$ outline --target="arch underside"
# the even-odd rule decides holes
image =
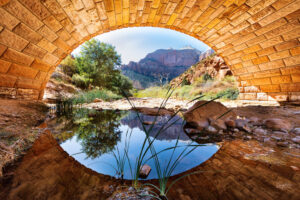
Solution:
[[[37,99],[42,98],[45,86],[55,68],[72,50],[85,41],[99,34],[120,28],[144,26],[162,27],[179,31],[197,38],[211,47],[225,60],[239,81],[240,99],[255,100],[266,100],[291,101],[300,100],[300,0],[0,0],[0,95],[23,99]]]

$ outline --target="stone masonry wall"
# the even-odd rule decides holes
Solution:
[[[46,84],[55,68],[66,55],[83,42],[99,34],[113,30],[128,27],[147,26],[162,27],[176,30],[192,36],[211,46],[224,59],[240,82],[240,99],[253,100],[269,100],[273,99],[281,101],[291,100],[295,101],[300,99],[300,0],[0,0],[0,94],[5,95],[12,91],[11,97],[22,98],[41,98]]]

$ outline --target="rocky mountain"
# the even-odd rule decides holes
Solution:
[[[228,75],[232,75],[232,73],[230,69],[226,64],[224,60],[219,56],[214,54],[209,55],[207,52],[207,56],[195,65],[190,68],[183,73],[179,76],[170,81],[171,86],[172,85],[176,85],[180,84],[184,81],[187,85],[193,84],[197,79],[204,75],[215,80],[220,80],[224,78],[224,77]]]
[[[145,88],[167,82],[172,79],[176,77],[188,69],[192,65],[198,62],[201,55],[201,53],[198,49],[191,48],[178,49],[180,50],[172,49],[160,49],[148,54],[147,56],[138,62],[131,62],[127,65],[122,65],[121,67],[122,73],[130,78],[133,82],[135,87],[140,89]]]

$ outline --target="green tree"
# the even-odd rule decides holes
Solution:
[[[86,88],[83,89],[89,88],[92,86],[96,86],[110,90],[114,92],[120,93],[123,89],[127,94],[132,87],[132,83],[122,75],[118,67],[121,63],[120,55],[118,55],[113,46],[99,41],[94,39],[88,41],[82,45],[82,48],[78,57],[76,57],[76,71],[80,75],[74,78],[74,82],[78,81],[78,84]]]

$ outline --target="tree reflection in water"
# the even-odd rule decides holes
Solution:
[[[121,132],[119,129],[120,124],[120,120],[127,112],[121,112],[110,110],[104,110],[100,112],[94,110],[82,109],[77,109],[72,111],[74,112],[69,116],[72,125],[70,126],[71,130],[66,130],[63,132],[67,135],[57,135],[61,143],[68,139],[76,136],[82,147],[81,152],[84,152],[87,156],[87,158],[96,158],[101,155],[109,152],[113,151],[116,145],[120,140],[121,136]]]

